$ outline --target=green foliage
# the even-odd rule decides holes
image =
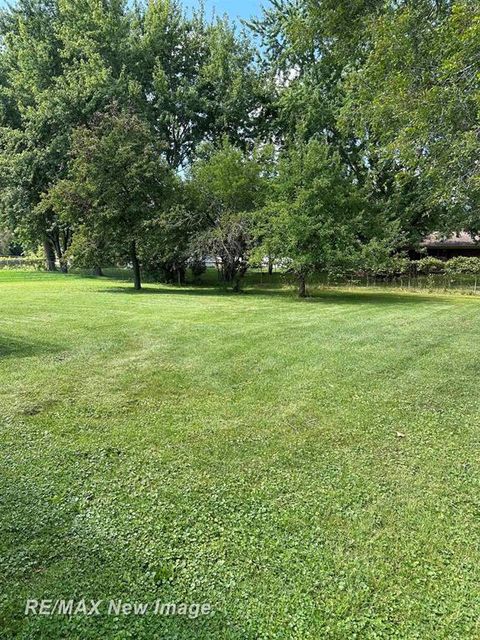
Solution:
[[[480,275],[480,258],[476,257],[468,257],[461,256],[450,259],[445,265],[445,270],[447,274],[454,275],[461,274]]]
[[[114,262],[115,255],[110,244],[105,235],[100,234],[100,229],[93,230],[87,225],[80,223],[75,226],[75,233],[71,244],[66,253],[66,257],[69,263],[73,267],[83,269],[92,269],[100,272],[103,267]],[[73,212],[72,210],[71,215],[72,225],[75,225]],[[61,191],[62,187],[59,183],[58,187]]]
[[[409,260],[401,254],[395,253],[395,248],[397,240],[395,233],[389,237],[380,238],[376,237],[372,237],[361,245],[354,268],[354,272],[359,273],[364,273],[375,276],[384,277],[389,277],[402,274],[408,272],[410,267]]]
[[[400,0],[353,0],[347,3],[330,0],[275,0],[251,26],[264,44],[260,52],[225,19],[206,20],[202,11],[186,13],[175,0],[155,0],[136,7],[120,0],[19,0],[16,6],[3,12],[0,23],[0,220],[28,250],[43,246],[51,269],[56,259],[64,271],[70,259],[95,261],[97,253],[125,261],[125,249],[117,241],[127,228],[135,228],[136,248],[148,270],[166,279],[183,281],[186,266],[209,253],[221,257],[224,278],[231,280],[246,270],[249,260],[277,259],[303,277],[316,268],[338,274],[362,268],[372,273],[388,273],[403,268],[391,258],[433,231],[478,230],[480,203],[478,144],[480,21],[478,2],[471,0]],[[108,194],[111,224],[107,234],[82,221],[84,205],[76,196],[76,215],[67,214],[75,198],[66,193],[66,202],[50,197],[69,183],[80,130],[94,130],[96,117],[111,105],[135,114],[149,132],[156,159],[167,164],[176,178],[175,201],[146,203],[137,193],[138,213],[116,219],[112,209],[123,204]],[[128,191],[141,176],[130,174],[125,159],[112,164]],[[94,162],[109,162],[115,139]],[[105,217],[104,200],[90,217]],[[84,192],[82,196],[94,211],[97,201]],[[70,251],[74,231],[83,235]],[[152,192],[153,184],[145,184],[144,192]]]
[[[252,211],[260,204],[264,195],[264,183],[261,172],[262,168],[260,159],[244,153],[224,138],[219,146],[209,145],[202,150],[202,154],[192,166],[190,188],[198,208],[208,213],[212,219],[224,212],[238,213]]]
[[[100,252],[99,241],[107,245],[110,252],[118,254],[123,259],[137,260],[137,248],[142,242],[145,221],[158,214],[171,196],[173,182],[170,170],[164,161],[147,124],[131,110],[119,109],[116,104],[105,111],[97,114],[89,126],[79,128],[74,131],[72,141],[72,158],[68,177],[54,185],[45,199],[58,215],[73,225],[78,224],[95,245],[95,251]]]
[[[196,229],[195,221],[186,205],[186,195],[183,183],[177,180],[174,184],[174,202],[163,209],[156,212],[154,217],[146,221],[140,249],[140,255],[144,269],[150,276],[159,281],[180,284],[184,284],[187,266],[191,255],[190,244],[192,235]]]
[[[422,0],[415,2],[382,0],[342,2],[327,0],[277,0],[252,25],[263,41],[268,66],[277,78],[278,89],[276,131],[281,142],[290,143],[299,136],[305,140],[322,136],[327,144],[339,153],[342,163],[369,200],[370,210],[381,209],[383,217],[382,229],[398,222],[398,249],[413,244],[430,232],[440,230],[447,232],[460,228],[476,231],[478,227],[478,123],[479,86],[477,70],[479,34],[478,2],[470,0]]]
[[[240,280],[247,270],[248,264],[248,253],[252,244],[251,221],[253,212],[263,204],[267,187],[262,171],[263,167],[262,158],[248,156],[224,138],[221,147],[210,146],[203,150],[203,155],[193,164],[188,185],[197,228],[191,244],[192,253],[198,260],[210,255],[220,258],[222,278],[227,282],[232,282],[238,290]]]
[[[362,200],[343,169],[338,154],[332,153],[327,145],[316,139],[306,144],[300,142],[282,155],[267,203],[260,211],[256,234],[260,244],[256,251],[257,256],[272,254],[287,265],[289,269],[304,281],[305,277],[315,271],[330,271],[349,270],[355,263],[360,246],[358,234],[362,226]]]
[[[434,274],[445,273],[447,263],[440,259],[433,257],[429,256],[419,260],[415,262],[416,270],[421,274],[427,275]]]
[[[4,118],[2,131],[2,151],[0,159],[4,181],[1,198],[3,214],[10,226],[27,246],[35,247],[44,242],[64,265],[64,255],[71,241],[71,229],[62,224],[43,199],[51,186],[66,175],[72,128],[88,121],[96,110],[106,105],[115,96],[125,95],[126,87],[121,78],[121,68],[126,49],[124,8],[121,2],[100,3],[95,0],[33,2],[21,0],[15,8],[3,14],[2,31],[4,46],[0,62],[5,71],[4,93],[15,101],[16,114]]]
[[[206,21],[200,13],[188,17],[180,6],[167,0],[155,0],[142,7],[131,7],[121,0],[102,2],[98,0],[20,0],[15,7],[4,12],[0,21],[1,52],[0,58],[0,215],[3,221],[27,247],[34,248],[43,242],[47,254],[53,252],[66,269],[66,254],[72,238],[72,230],[48,205],[48,191],[68,174],[73,130],[88,124],[94,115],[114,102],[122,108],[132,108],[149,126],[155,145],[162,147],[167,161],[174,172],[191,162],[198,143],[225,135],[243,146],[250,146],[263,125],[265,107],[269,100],[269,83],[261,78],[250,42],[224,20]]]
[[[479,228],[478,207],[480,194],[478,162],[479,91],[478,61],[480,54],[480,11],[478,3],[467,0],[434,3],[424,0],[413,3],[403,2],[394,10],[389,11],[372,25],[372,46],[365,64],[353,72],[349,87],[349,97],[344,109],[344,115],[351,122],[359,136],[364,136],[366,131],[378,141],[381,155],[393,158],[410,175],[418,176],[430,208],[441,206],[445,214],[433,223],[447,231],[460,227],[475,231]]]

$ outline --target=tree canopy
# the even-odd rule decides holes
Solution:
[[[176,0],[154,0],[133,6],[122,0],[20,0],[0,16],[0,225],[28,250],[43,247],[48,267],[66,270],[73,257],[98,269],[104,261],[121,261],[134,267],[138,287],[140,263],[152,274],[183,283],[188,265],[200,272],[207,256],[218,261],[223,279],[237,286],[249,263],[278,259],[303,280],[313,270],[348,269],[377,253],[395,255],[435,230],[446,234],[464,229],[477,238],[480,228],[479,116],[480,102],[480,8],[477,0],[274,0],[241,32],[224,17],[207,20],[201,10],[187,14]]]

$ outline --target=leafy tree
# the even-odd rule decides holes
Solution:
[[[306,279],[315,271],[335,272],[351,269],[355,265],[360,250],[362,231],[364,231],[362,200],[342,166],[339,156],[331,151],[324,142],[313,139],[307,143],[299,142],[281,157],[270,197],[259,213],[260,222],[257,226],[257,234],[261,242],[255,253],[260,257],[270,251],[298,278],[298,292],[301,297],[306,296]]]
[[[350,169],[360,177],[365,169],[359,142],[350,132],[342,132],[337,121],[339,112],[344,100],[343,81],[346,70],[360,65],[368,48],[369,36],[368,23],[384,7],[384,0],[281,0],[275,0],[265,8],[261,17],[251,22],[250,26],[260,36],[263,46],[267,67],[275,77],[278,90],[277,111],[277,130],[281,141],[288,143],[302,138],[307,141],[312,137],[325,136],[325,141],[334,146]]]
[[[16,6],[2,15],[1,32],[3,47],[0,57],[3,74],[3,127],[0,132],[2,180],[1,201],[4,218],[24,243],[32,248],[43,242],[48,268],[55,268],[55,256],[66,271],[65,253],[72,239],[71,228],[64,222],[60,222],[43,197],[55,181],[65,176],[70,145],[70,135],[73,128],[88,121],[94,112],[111,101],[113,97],[129,93],[121,72],[127,44],[123,3],[115,0],[104,3],[94,0],[20,0]]]
[[[185,167],[192,161],[197,145],[208,140],[215,142],[225,135],[238,146],[251,145],[262,129],[264,117],[270,104],[271,86],[255,64],[255,51],[246,36],[238,35],[232,25],[224,18],[209,24],[201,13],[194,13],[192,17],[186,17],[179,3],[162,0],[157,0],[149,3],[145,13],[138,16],[136,31],[138,36],[134,51],[138,61],[135,72],[143,91],[146,113],[157,133],[167,143],[167,160],[172,168]]]
[[[267,92],[254,61],[254,52],[247,39],[238,35],[225,20],[208,23],[200,13],[187,17],[179,5],[168,0],[152,0],[145,6],[130,7],[124,0],[19,0],[16,6],[3,13],[0,22],[0,206],[3,220],[27,246],[33,248],[43,242],[48,265],[55,269],[55,259],[66,269],[65,254],[72,240],[72,228],[48,207],[49,199],[44,197],[56,182],[67,175],[73,129],[89,122],[93,114],[114,102],[125,107],[131,105],[150,125],[156,144],[164,144],[167,162],[176,171],[190,163],[199,142],[225,134],[245,144],[255,136],[262,113],[262,101]]]
[[[394,137],[401,130],[390,112],[390,105],[401,113],[406,131],[419,143],[419,136],[410,119],[410,104],[424,105],[421,90],[413,98],[405,94],[405,101],[397,100],[398,79],[408,67],[413,91],[422,74],[418,69],[432,69],[432,88],[436,81],[435,68],[426,59],[417,67],[413,65],[411,56],[397,54],[404,36],[406,14],[411,16],[409,46],[418,41],[432,59],[430,31],[464,1],[422,0],[414,3],[404,0],[274,0],[252,26],[262,39],[268,67],[275,76],[278,89],[276,128],[278,142],[285,147],[299,139],[321,138],[339,154],[340,160],[356,185],[361,187],[375,210],[383,212],[385,229],[399,222],[399,247],[416,242],[428,232],[442,227],[445,222],[451,226],[456,208],[457,219],[466,224],[469,210],[472,214],[479,209],[472,204],[460,207],[449,198],[433,198],[434,182],[443,183],[433,172],[419,171],[419,146],[413,151],[413,162],[393,144],[389,144],[384,130],[389,127]],[[472,155],[463,139],[449,148],[462,150],[466,173],[476,171]],[[445,31],[436,46],[450,47],[451,53],[461,50]],[[440,101],[424,110],[430,117],[444,112]],[[476,35],[474,26],[467,31],[472,53]],[[384,113],[383,125],[375,126],[376,110]],[[372,109],[372,94],[379,97]],[[391,85],[383,83],[386,76],[392,79]],[[469,2],[471,18],[475,3]],[[440,160],[446,173],[448,162]],[[475,65],[469,68],[470,82]]]
[[[197,232],[192,243],[193,254],[200,258],[210,255],[220,258],[222,280],[232,283],[237,291],[240,286],[240,282],[248,267],[248,253],[252,242],[251,231],[251,213],[260,206],[264,200],[266,187],[262,172],[262,163],[260,158],[248,156],[225,139],[219,149],[211,146],[204,150],[204,156],[195,162],[191,170],[189,186],[196,223]]]
[[[40,140],[40,132],[29,126],[29,121],[36,111],[35,95],[39,95],[58,73],[60,66],[60,56],[55,35],[55,3],[20,0],[17,7],[9,12],[2,13],[0,22],[2,49],[0,56],[2,73],[1,112],[2,118],[0,134],[1,153],[0,160],[1,200],[2,218],[26,246],[33,247],[41,242],[45,244],[47,258],[51,268],[55,266],[54,245],[61,246],[60,233],[51,217],[38,209],[40,195],[48,181],[48,167],[51,163],[51,152]]]
[[[88,238],[107,240],[109,251],[132,263],[135,289],[141,289],[140,265],[137,248],[142,245],[145,223],[165,207],[170,197],[173,184],[171,173],[152,137],[150,128],[134,111],[113,106],[105,111],[97,114],[89,125],[76,129],[73,135],[70,168],[67,178],[55,184],[46,198],[57,213],[73,225],[80,225]]]
[[[207,99],[207,116],[208,128],[204,139],[216,144],[221,138],[226,138],[235,146],[245,151],[251,151],[255,142],[268,137],[269,121],[271,114],[274,87],[268,74],[262,73],[256,62],[256,53],[249,39],[243,34],[237,34],[235,28],[224,18],[211,25],[207,32],[208,55],[201,71],[200,80],[203,94]]]
[[[379,141],[379,154],[394,159],[396,165],[403,167],[403,175],[414,176],[421,185],[421,198],[425,211],[430,210],[431,228],[448,233],[463,228],[475,233],[479,231],[480,175],[478,163],[478,144],[480,80],[478,69],[480,58],[480,6],[476,0],[436,1],[420,0],[416,2],[402,2],[393,10],[386,13],[372,25],[372,47],[364,65],[350,76],[345,112],[346,118],[355,124],[357,135],[364,136],[367,132]]]

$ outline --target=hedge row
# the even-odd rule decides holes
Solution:
[[[411,260],[401,257],[395,256],[388,260],[376,266],[372,266],[362,271],[366,274],[382,277],[390,277],[426,275],[441,275],[454,276],[463,275],[480,276],[480,257],[456,257],[446,261],[433,257],[426,257],[419,260]]]
[[[0,257],[0,269],[31,269],[40,270],[45,267],[45,263],[43,259],[35,258],[28,258],[19,256],[21,257]]]

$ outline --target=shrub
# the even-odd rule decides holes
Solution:
[[[416,261],[417,272],[424,275],[440,274],[445,273],[446,267],[446,263],[440,259],[433,257],[429,256]]]
[[[19,269],[30,270],[40,270],[44,268],[44,260],[39,258],[17,257],[0,257],[0,269],[11,270]]]
[[[398,277],[407,274],[411,268],[411,261],[407,258],[400,255],[395,255],[393,256],[389,256],[380,261],[376,264],[371,262],[364,271],[370,275],[382,278],[389,278]]]
[[[400,256],[393,256],[390,260],[388,267],[389,270],[388,275],[392,276],[401,276],[409,273],[411,269],[411,262],[408,258]]]
[[[446,272],[451,275],[467,274],[474,275],[480,275],[480,258],[476,257],[470,257],[461,256],[450,259],[446,264]]]

